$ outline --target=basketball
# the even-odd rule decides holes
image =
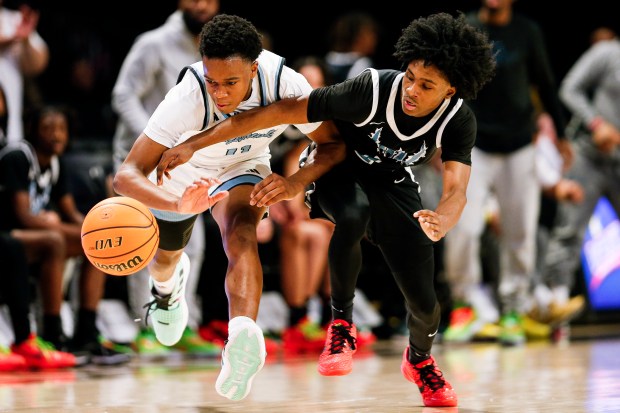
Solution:
[[[156,221],[150,210],[141,202],[129,197],[118,196],[108,198],[95,205],[87,214],[81,227],[81,239],[82,247],[88,260],[96,267],[108,274],[116,276],[124,276],[132,274],[146,267],[154,256],[159,244],[159,229]]]

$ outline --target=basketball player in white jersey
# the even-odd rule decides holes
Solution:
[[[260,35],[251,23],[240,17],[222,14],[215,17],[203,27],[200,37],[200,49],[202,60],[190,66],[178,84],[171,89],[155,111],[114,178],[114,188],[117,193],[137,199],[152,209],[160,229],[160,244],[155,258],[149,265],[152,301],[147,306],[148,316],[152,317],[156,335],[161,344],[172,345],[179,340],[187,323],[188,313],[184,292],[190,262],[183,250],[191,233],[197,214],[209,209],[219,226],[229,263],[225,285],[229,303],[229,337],[222,354],[222,370],[216,382],[216,389],[219,394],[232,400],[244,399],[249,392],[253,378],[262,367],[266,356],[263,334],[256,322],[263,281],[257,246],[256,227],[267,212],[267,207],[250,206],[250,195],[255,185],[271,173],[269,145],[288,125],[279,125],[230,139],[197,152],[191,161],[174,170],[163,184],[157,185],[154,170],[165,150],[239,112],[269,104],[280,99],[307,95],[313,90],[303,76],[284,65],[284,59],[262,48]],[[331,122],[297,125],[299,129],[317,143],[319,150],[313,164],[292,176],[291,181],[298,192],[344,158],[344,144],[336,138]]]
[[[406,379],[417,385],[425,407],[450,407],[458,405],[456,393],[439,368],[430,351],[439,327],[440,309],[434,286],[434,245],[457,223],[466,201],[465,195],[471,168],[471,152],[476,136],[476,118],[463,99],[474,99],[479,91],[494,75],[495,63],[492,46],[487,37],[466,22],[463,14],[456,18],[444,12],[426,17],[413,20],[396,43],[394,56],[401,62],[404,71],[367,69],[354,78],[334,85],[314,89],[310,95],[295,99],[286,99],[231,119],[197,135],[165,153],[157,168],[158,179],[162,182],[197,151],[218,145],[228,137],[272,125],[333,120],[347,147],[347,158],[319,179],[310,195],[311,217],[328,219],[336,224],[329,250],[332,316],[323,353],[319,357],[319,373],[328,376],[346,375],[352,371],[352,357],[357,349],[357,329],[352,320],[355,288],[362,258],[360,244],[364,234],[379,247],[403,296],[407,312],[409,345],[404,349],[401,370]],[[424,209],[419,193],[421,188],[414,175],[413,167],[430,161],[440,148],[443,165],[441,198],[435,210]],[[271,176],[256,185],[250,203],[259,206],[269,205],[294,195],[294,186],[281,177]]]

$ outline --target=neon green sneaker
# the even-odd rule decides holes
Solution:
[[[265,362],[266,354],[265,342],[262,330],[251,318],[239,316],[232,319],[229,323],[229,336],[222,354],[222,369],[216,381],[215,390],[222,396],[235,401],[244,399],[250,391],[253,379],[262,368]]]
[[[149,328],[145,330],[141,330],[132,344],[132,349],[142,357],[163,357],[171,354],[169,348],[161,344],[157,339],[153,330]]]
[[[224,346],[202,339],[195,331],[188,327],[186,327],[181,338],[173,347],[173,348],[181,351],[189,355],[197,357],[219,357]]]
[[[159,295],[154,287],[152,278],[149,278],[149,283],[153,300],[143,306],[147,309],[146,323],[150,315],[153,321],[152,325],[156,336],[159,342],[167,346],[172,346],[180,340],[188,323],[189,313],[185,295],[185,291],[187,280],[190,274],[190,259],[184,251],[175,269],[176,283],[171,294],[164,296]]]
[[[484,324],[477,316],[475,310],[469,306],[458,306],[451,311],[450,316],[450,322],[443,335],[443,339],[447,342],[462,343],[471,341],[476,334],[481,330]]]
[[[511,312],[503,315],[500,319],[500,323],[501,331],[499,336],[499,340],[502,345],[509,346],[516,346],[524,344],[526,340],[526,334],[523,325],[523,321],[521,316],[515,312]]]

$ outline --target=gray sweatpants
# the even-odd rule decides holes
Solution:
[[[503,312],[512,311],[524,311],[535,269],[536,251],[536,236],[540,205],[540,186],[537,175],[535,161],[535,146],[532,144],[510,154],[500,154],[486,153],[474,147],[472,154],[472,166],[471,175],[467,190],[467,203],[458,223],[445,237],[445,265],[446,275],[455,299],[471,303],[470,297],[482,281],[482,271],[480,259],[481,235],[485,227],[485,205],[490,197],[495,197],[499,209],[501,232],[499,239],[500,257],[499,294]]]

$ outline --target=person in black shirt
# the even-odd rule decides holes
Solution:
[[[484,323],[497,321],[498,316],[480,291],[479,285],[483,278],[480,263],[480,239],[484,229],[488,200],[493,197],[497,202],[500,220],[499,249],[500,261],[497,292],[501,309],[499,341],[504,345],[522,345],[526,339],[522,318],[526,309],[535,269],[536,246],[541,190],[535,166],[535,149],[536,115],[532,90],[538,95],[542,109],[551,116],[558,136],[557,145],[566,165],[571,165],[572,148],[565,136],[565,122],[542,32],[536,22],[513,10],[513,0],[481,0],[482,7],[467,14],[468,22],[488,34],[496,52],[497,67],[495,77],[480,93],[476,100],[469,102],[477,120],[478,128],[472,160],[475,164],[467,191],[467,204],[458,223],[445,240],[445,273],[455,300],[454,319],[462,322],[450,324],[444,335],[446,341],[467,341]]]
[[[79,306],[72,338],[68,343],[61,326],[60,307],[62,299],[62,284],[49,282],[42,290],[48,309],[43,320],[44,327],[42,337],[46,341],[51,342],[56,348],[69,351],[75,355],[75,364],[80,365],[88,363],[103,365],[123,364],[129,362],[131,357],[108,348],[100,342],[100,333],[96,325],[98,304],[103,296],[106,275],[86,260],[81,244],[81,227],[84,217],[77,207],[69,182],[70,167],[62,157],[69,142],[69,116],[64,108],[52,106],[43,106],[32,111],[26,120],[26,140],[11,143],[0,151],[0,214],[6,219],[0,220],[0,231],[10,231],[16,239],[26,245],[26,249],[33,254],[42,252],[44,246],[55,245],[55,254],[59,254],[65,258],[57,263],[59,268],[48,265],[42,267],[44,279],[62,280],[66,259],[73,258],[78,259],[79,271]],[[50,248],[46,248],[47,254],[51,254]],[[56,290],[50,291],[53,285]]]
[[[464,16],[439,13],[412,21],[397,41],[394,55],[403,65],[404,71],[368,69],[353,79],[314,90],[309,95],[296,99],[287,99],[235,116],[163,153],[157,168],[158,182],[162,182],[170,170],[189,160],[197,149],[271,125],[333,120],[347,147],[347,158],[316,181],[310,198],[312,217],[327,218],[336,224],[329,251],[333,315],[324,350],[319,359],[319,372],[324,375],[344,375],[351,371],[353,354],[356,349],[356,328],[352,318],[355,285],[362,261],[360,243],[365,234],[380,248],[405,298],[410,336],[401,367],[404,376],[419,387],[425,406],[457,406],[457,395],[443,376],[430,352],[440,322],[440,310],[433,285],[434,243],[442,238],[456,223],[466,202],[465,194],[470,174],[470,156],[476,134],[476,119],[463,99],[474,99],[479,91],[494,75],[495,61],[491,45],[484,34],[467,24]],[[442,197],[435,211],[424,209],[419,196],[420,187],[410,170],[412,166],[428,162],[440,147],[444,167]],[[298,180],[272,174],[256,185],[250,203],[260,208],[290,198],[304,189]],[[305,165],[315,162],[313,151],[309,151]]]

